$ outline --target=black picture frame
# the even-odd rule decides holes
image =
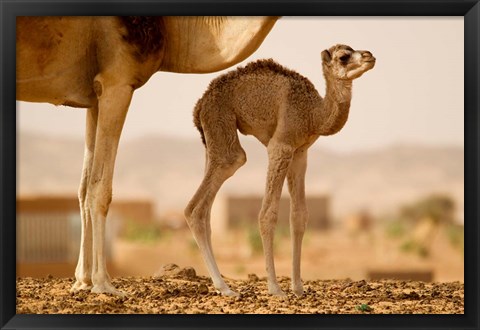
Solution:
[[[144,0],[140,1],[128,0],[106,1],[50,0],[26,1],[0,0],[0,31],[1,35],[0,56],[1,71],[0,92],[1,107],[0,114],[0,210],[1,214],[0,227],[0,329],[79,329],[90,328],[113,329],[135,329],[252,328],[265,329],[269,328],[380,329],[418,329],[422,328],[479,329],[479,247],[478,204],[479,112],[480,7],[479,0],[368,0],[276,0],[216,1],[172,0],[164,1]],[[20,315],[15,315],[16,291],[15,235],[16,197],[16,154],[15,69],[15,16],[70,15],[128,15],[134,15],[301,15],[316,16],[464,16],[465,62],[464,81],[465,145],[465,315],[459,315],[228,315]]]

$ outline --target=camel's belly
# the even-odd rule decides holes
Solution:
[[[89,37],[92,25],[90,19],[55,17],[24,18],[24,17],[17,20],[16,77],[16,96],[18,100],[33,102],[46,102],[58,105],[64,104],[79,107],[90,107],[95,100],[92,86],[93,78],[96,73],[94,52],[94,48]]]
[[[81,84],[76,84],[74,80],[70,84],[59,78],[60,82],[55,80],[48,80],[24,82],[17,82],[16,87],[16,99],[20,101],[35,102],[44,102],[56,105],[63,105],[81,108],[87,108],[92,106],[96,101],[95,95],[92,89]]]
[[[87,59],[83,57],[66,59],[60,62],[47,62],[44,68],[38,65],[35,53],[26,55],[17,51],[16,94],[17,100],[32,102],[45,102],[57,105],[66,105],[85,108],[92,105],[96,98],[92,87],[94,72],[88,71],[89,65]]]

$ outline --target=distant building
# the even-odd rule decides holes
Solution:
[[[364,209],[351,214],[343,219],[343,226],[345,231],[351,236],[355,236],[363,234],[372,232],[375,224],[375,220],[368,210]]]
[[[119,222],[117,230],[117,233],[121,235],[125,228],[125,224],[128,222],[132,222],[143,225],[151,224],[155,219],[154,205],[152,201],[147,199],[114,199],[109,210],[109,216]]]
[[[50,274],[54,276],[73,276],[78,257],[81,233],[81,220],[79,204],[77,196],[19,196],[16,203],[17,239],[17,276],[27,276],[38,277]],[[153,204],[148,201],[122,200],[112,202],[106,225],[106,249],[109,272],[114,275],[114,267],[111,263],[112,257],[112,240],[121,231],[126,220],[145,222],[153,220]]]
[[[253,195],[255,196],[242,196],[226,195],[224,196],[218,196],[213,205],[211,215],[211,221],[212,231],[216,233],[223,233],[229,229],[241,228],[250,225],[257,226],[258,221],[258,217],[261,207],[263,196]],[[330,214],[330,197],[327,195],[311,195],[306,197],[309,214],[309,220],[307,228],[311,229],[322,230],[329,228],[331,223]],[[289,226],[290,198],[282,196],[280,200],[277,226]]]

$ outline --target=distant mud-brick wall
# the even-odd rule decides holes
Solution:
[[[394,270],[396,269],[388,270],[382,270],[378,269],[376,270],[372,269],[367,271],[367,278],[370,280],[384,280],[388,279],[399,280],[408,280],[428,282],[432,282],[434,278],[433,270],[428,269],[424,270],[407,270],[409,269],[401,270]]]
[[[226,230],[236,228],[241,228],[250,225],[256,226],[263,199],[263,196],[219,196],[215,202],[212,211],[212,229],[220,233]],[[321,230],[329,228],[331,223],[330,214],[330,198],[326,195],[321,195],[317,196],[307,196],[307,205],[309,213],[308,229],[314,229]],[[289,226],[290,197],[282,197],[280,201],[278,215],[278,226]]]
[[[17,209],[17,213],[41,214],[62,213],[76,213],[80,214],[79,203],[77,196],[73,195],[65,196],[41,196],[21,196],[16,200]],[[115,215],[116,218],[126,219],[142,223],[149,223],[155,219],[153,202],[147,199],[122,199],[114,198],[109,210],[109,215]]]
[[[81,229],[81,220],[78,200],[76,196],[32,196],[26,197],[20,196],[17,200],[16,220],[17,234],[16,246],[17,276],[23,276],[40,277],[48,275],[59,276],[72,276],[75,268],[79,252]],[[106,244],[107,260],[112,261],[112,242],[118,227],[122,221],[122,212],[134,220],[149,221],[153,218],[152,206],[145,202],[127,201],[123,203],[118,203],[119,209],[108,217],[106,232]],[[110,264],[109,269],[114,271],[115,266]],[[114,204],[111,206],[115,211]]]

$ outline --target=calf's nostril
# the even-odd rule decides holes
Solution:
[[[365,57],[372,57],[372,54],[368,51],[366,51],[362,53],[362,56]]]

